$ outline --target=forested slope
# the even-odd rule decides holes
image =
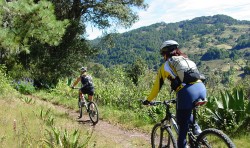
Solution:
[[[240,21],[225,15],[213,15],[215,16],[198,17],[191,20],[187,20],[175,23],[170,23],[168,24],[163,22],[144,27],[120,34],[113,34],[112,43],[114,44],[99,44],[101,51],[96,58],[96,62],[103,64],[107,67],[118,64],[133,63],[136,58],[140,57],[145,60],[150,68],[157,68],[159,63],[160,55],[158,54],[161,43],[165,40],[172,39],[178,41],[181,49],[197,62],[222,59],[228,58],[235,59],[249,59],[250,51],[250,21]],[[97,44],[102,39],[96,39],[91,42]]]

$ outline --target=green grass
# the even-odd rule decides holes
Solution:
[[[249,131],[247,134],[243,134],[233,139],[234,144],[235,142],[236,147],[243,148],[249,148],[250,147],[250,143],[249,142],[250,136]]]
[[[80,125],[75,121],[69,118],[68,115],[63,112],[58,111],[51,105],[40,104],[34,99],[30,101],[25,102],[25,96],[21,96],[22,100],[16,97],[6,99],[2,98],[0,100],[0,105],[2,112],[0,112],[0,116],[2,117],[0,121],[0,144],[5,147],[27,147],[31,146],[40,147],[46,146],[44,140],[48,137],[46,130],[51,128],[46,124],[46,120],[42,120],[40,116],[41,110],[46,111],[50,110],[49,113],[55,120],[54,122],[55,126],[63,132],[65,129],[71,133],[77,128],[80,132],[80,142],[83,143],[87,139],[87,135],[89,134],[87,129]],[[127,111],[123,110],[116,110],[112,108],[105,106],[99,106],[100,114],[102,119],[118,125],[128,129],[139,128],[139,130],[150,133],[151,129],[154,125],[147,124],[139,118],[140,119],[136,118],[136,112]],[[77,99],[72,98],[66,98],[58,96],[53,95],[45,92],[40,92],[35,95],[43,96],[43,98],[47,98],[48,100],[57,104],[63,104],[73,109],[77,109],[77,104],[76,106]],[[119,144],[109,141],[100,135],[96,134],[91,137],[89,144],[93,146],[94,145],[101,147],[108,147],[112,146],[121,147]],[[249,147],[248,142],[250,135],[248,134],[246,135],[242,135],[233,139],[237,147]],[[131,142],[135,144],[140,143],[139,139],[135,139]],[[16,127],[14,130],[14,123],[16,123]]]
[[[74,130],[79,130],[80,136],[79,140],[83,143],[88,138],[87,129],[84,130],[83,127],[68,117],[63,113],[56,110],[52,107],[44,104],[42,105],[33,100],[32,103],[26,104],[28,103],[17,97],[8,97],[8,99],[0,97],[0,106],[1,110],[0,115],[1,116],[0,123],[0,143],[1,147],[46,147],[45,139],[49,139],[48,132],[52,130],[52,126],[60,129],[61,135],[65,130],[72,134]],[[40,115],[41,110],[48,111],[49,109],[49,116],[43,119]],[[49,117],[54,119],[53,125],[48,125],[48,121]]]
[[[0,106],[2,111],[0,113],[1,117],[0,124],[0,145],[4,147],[46,147],[45,139],[46,140],[50,139],[48,133],[53,133],[50,124],[48,124],[48,119],[52,118],[54,119],[53,126],[60,131],[61,138],[65,130],[72,134],[75,129],[79,131],[80,135],[79,139],[80,143],[84,144],[89,137],[90,139],[87,147],[103,147],[111,147],[115,145],[118,147],[123,147],[113,141],[108,140],[97,133],[90,134],[93,129],[88,126],[83,126],[83,125],[68,117],[68,116],[65,112],[61,112],[57,110],[51,105],[45,104],[41,104],[34,100],[32,102],[34,103],[28,104],[22,100],[24,99],[14,98],[7,100],[1,97],[0,102]],[[46,116],[46,111],[48,113]],[[43,115],[40,114],[43,112]]]
[[[39,133],[40,133],[39,129],[43,129],[44,128],[42,124],[40,124],[40,120],[39,119],[35,119],[35,115],[31,116],[31,115],[33,111],[29,109],[28,110],[28,105],[25,104],[18,100],[11,100],[13,101],[0,100],[1,114],[0,112],[1,119],[0,126],[1,140],[1,144],[2,146],[11,147],[20,147],[23,145],[33,145],[37,143],[39,143],[38,145],[43,144],[39,141],[43,138],[40,136],[44,133],[38,134]],[[41,132],[45,131],[46,130],[42,130]]]

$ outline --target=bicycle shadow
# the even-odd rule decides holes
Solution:
[[[76,119],[79,124],[92,124],[91,120],[87,120],[79,119],[78,118]]]

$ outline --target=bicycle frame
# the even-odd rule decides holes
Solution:
[[[177,123],[175,117],[176,119],[175,115],[170,112],[170,104],[176,103],[175,99],[173,99],[169,101],[165,101],[163,102],[166,107],[166,113],[165,117],[162,121],[163,125],[165,121],[169,121],[169,123],[173,126],[176,133],[178,134],[178,130],[179,131]]]
[[[89,107],[88,106],[89,102],[90,101],[86,100],[86,96],[84,94],[80,94],[78,91],[78,105],[80,109],[80,114],[78,118],[81,118],[83,113],[82,112],[82,107],[85,107],[88,113],[89,111]],[[84,102],[84,106],[82,106],[81,102]],[[77,87],[73,89],[79,89],[77,90],[81,89]],[[82,100],[81,98],[82,96]]]
[[[79,93],[78,99],[78,103],[82,102],[81,97],[80,95],[82,95],[83,99],[83,102],[85,102],[84,105],[85,106],[87,110],[89,110],[88,107],[88,105],[87,105],[89,101],[87,100],[86,99],[84,94],[80,94]]]
[[[161,120],[162,127],[166,126],[173,127],[174,130],[177,135],[179,134],[179,130],[178,125],[176,120],[176,116],[172,113],[171,113],[170,109],[171,104],[176,104],[176,99],[170,99],[172,100],[165,101],[161,102],[163,101],[156,101],[151,104],[151,105],[164,104],[165,108],[165,112],[166,112],[164,119]],[[188,142],[195,143],[196,143],[196,138],[197,138],[194,134],[195,126],[194,126],[196,122],[196,111],[198,107],[195,107],[195,109],[193,109],[193,122],[189,125],[190,127],[188,133],[188,137],[190,141]]]

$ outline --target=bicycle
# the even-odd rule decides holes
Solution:
[[[170,107],[171,109],[171,104],[176,104],[176,99],[170,99],[172,100],[164,101],[155,101],[150,103],[150,105],[157,105],[162,104],[164,105],[166,110],[164,111],[166,112],[165,116],[161,121],[160,123],[155,124],[153,128],[152,127],[151,138],[151,142],[152,148],[177,148],[177,142],[173,132],[172,131],[172,126],[176,134],[177,137],[178,135],[178,126],[177,124],[175,115],[171,112]],[[215,128],[209,128],[202,131],[198,136],[195,131],[196,121],[195,123],[197,109],[201,106],[207,102],[203,99],[199,99],[199,101],[195,102],[194,103],[195,106],[193,110],[193,122],[189,125],[188,136],[188,142],[189,147],[193,148],[203,148],[210,147],[208,148],[217,147],[225,148],[226,147],[231,148],[235,148],[235,145],[227,135],[221,131]]]
[[[94,126],[95,125],[98,123],[99,119],[99,115],[98,108],[95,102],[91,101],[87,101],[85,98],[84,94],[82,94],[83,101],[82,102],[81,97],[79,93],[78,100],[79,114],[78,119],[82,118],[83,112],[83,107],[85,107],[86,111],[88,114],[90,119]],[[78,89],[78,90],[81,88],[72,88],[74,89]]]

